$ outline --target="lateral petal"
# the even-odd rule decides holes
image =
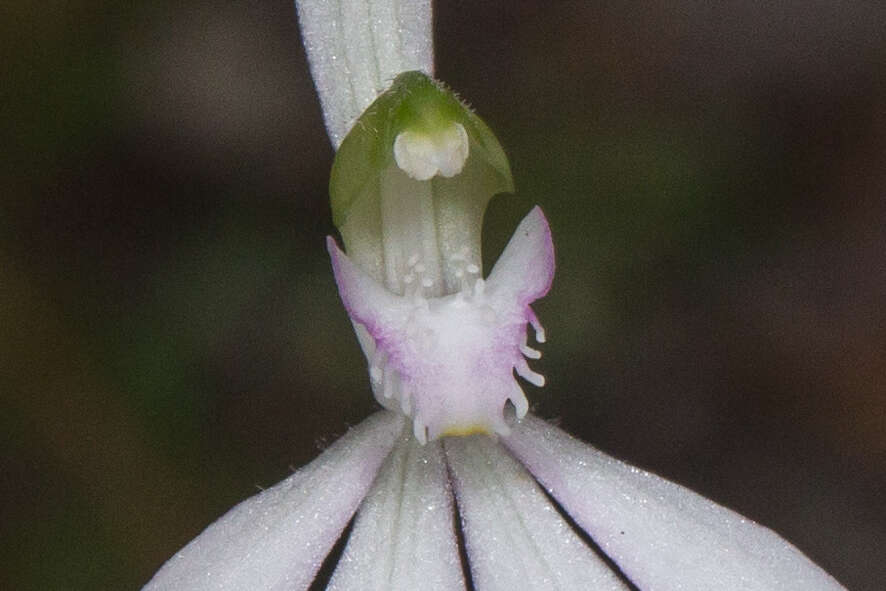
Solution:
[[[535,417],[527,416],[503,442],[560,503],[575,520],[641,589],[672,590],[698,589],[787,590],[807,591],[844,589],[840,584],[788,542],[770,530],[679,485],[615,459],[573,438],[563,431]]]
[[[368,418],[337,441],[315,460],[280,483],[242,502],[216,521],[169,560],[143,589],[149,591],[251,590],[258,591],[306,588],[371,485],[379,468],[403,429],[403,417],[394,413],[382,411]]]
[[[444,443],[460,510],[473,581],[479,590],[551,589],[585,591],[590,589],[605,591],[626,588],[617,577],[574,532],[544,495],[530,475],[497,443],[487,436],[474,436],[469,438],[448,438]]]
[[[386,591],[394,589],[420,589],[430,591],[457,591],[465,588],[454,529],[453,506],[441,445],[437,441],[422,447],[407,429],[385,463],[371,491],[362,504],[345,550],[327,589],[331,591]]]

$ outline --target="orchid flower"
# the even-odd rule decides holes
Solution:
[[[300,18],[330,137],[338,149],[330,185],[333,214],[348,254],[330,237],[327,244],[340,294],[368,361],[371,388],[382,407],[288,479],[237,505],[170,559],[144,588],[150,590],[274,590],[307,588],[352,519],[354,523],[328,589],[496,589],[842,589],[841,585],[777,534],[676,484],[605,455],[528,412],[529,403],[517,376],[538,387],[545,382],[527,363],[541,354],[528,343],[529,326],[537,343],[545,342],[545,332],[529,305],[549,291],[554,273],[554,248],[549,226],[540,208],[529,211],[487,277],[481,270],[480,231],[483,213],[492,194],[513,189],[508,160],[490,129],[441,84],[432,79],[430,2],[298,0]]]

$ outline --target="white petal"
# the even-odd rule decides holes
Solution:
[[[487,282],[490,295],[501,291],[515,295],[520,305],[526,305],[546,294],[550,288],[554,276],[555,266],[553,245],[549,225],[541,209],[537,205],[522,220],[490,273]]]
[[[463,525],[473,581],[480,591],[494,590],[511,591],[524,589],[595,590],[626,589],[620,580],[572,530],[546,498],[530,475],[499,445],[487,436],[476,436],[468,438],[449,438],[444,444],[452,472]]]
[[[391,0],[296,0],[301,28],[313,76],[323,108],[327,129],[333,144],[337,148],[356,119],[391,82],[396,75],[408,70],[419,70],[433,75],[433,60],[430,0],[395,2]]]
[[[311,463],[277,485],[239,504],[209,527],[167,562],[146,586],[144,590],[246,590],[255,591],[306,588],[369,488],[380,466],[403,429],[403,418],[391,412],[379,412],[351,430]]]
[[[430,591],[461,590],[465,588],[453,523],[453,506],[441,446],[437,442],[422,447],[416,442],[407,431],[386,461],[370,493],[362,504],[346,548],[327,589],[334,591],[379,591],[420,589]]]
[[[582,527],[641,589],[672,590],[684,589],[803,590],[843,589],[836,581],[793,546],[773,532],[685,488],[610,457],[537,418],[528,415],[504,442]]]

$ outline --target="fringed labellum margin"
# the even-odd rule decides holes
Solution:
[[[553,246],[548,224],[540,209],[536,207],[522,221],[487,280],[477,279],[472,286],[447,296],[426,298],[417,292],[411,295],[395,295],[355,265],[330,238],[328,245],[340,294],[351,318],[365,327],[376,345],[370,369],[370,378],[382,392],[383,403],[396,399],[403,413],[413,417],[415,437],[422,442],[447,435],[464,435],[479,432],[507,435],[510,431],[504,416],[505,404],[511,401],[519,419],[528,411],[528,400],[513,375],[513,371],[537,386],[544,385],[544,378],[530,369],[524,357],[538,358],[541,354],[527,345],[526,324],[534,326],[536,340],[544,342],[544,332],[529,304],[547,293],[553,280],[554,264]]]
[[[544,341],[544,332],[528,304],[547,293],[554,273],[553,247],[547,221],[537,207],[523,221],[488,278],[482,277],[479,234],[486,205],[494,193],[513,190],[510,170],[502,148],[487,126],[450,91],[418,71],[398,75],[391,87],[367,109],[344,140],[334,162],[330,186],[333,215],[344,239],[347,255],[330,239],[328,245],[340,292],[368,360],[371,383],[377,400],[385,407],[412,416],[415,436],[422,443],[442,436],[481,433],[505,435],[510,432],[504,411],[510,402],[518,419],[523,417],[530,406],[513,373],[540,387],[545,379],[530,369],[525,358],[538,358],[541,354],[527,345],[526,324],[533,325],[537,342]]]

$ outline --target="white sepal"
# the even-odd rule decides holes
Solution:
[[[503,442],[562,506],[639,588],[672,591],[691,589],[762,591],[827,591],[844,589],[840,584],[788,542],[770,530],[683,487],[608,456],[535,417],[527,416]]]
[[[489,437],[476,436],[469,438],[449,438],[444,444],[451,469],[464,531],[472,578],[478,589],[497,591],[512,591],[520,589],[555,589],[567,591],[605,591],[627,589],[617,577],[573,531],[548,500],[528,473],[499,445]]]
[[[142,591],[264,591],[307,588],[331,548],[348,522],[372,483],[378,470],[403,428],[402,416],[384,411],[374,415],[352,429],[312,462],[278,484],[242,502],[212,524],[168,561]]]
[[[422,446],[415,441],[408,426],[382,468],[371,491],[362,504],[346,547],[327,589],[331,591],[379,591],[420,589],[430,591],[457,591],[465,588],[454,528],[453,504],[440,442]]]
[[[300,25],[313,77],[320,97],[327,129],[334,147],[338,147],[356,120],[397,75],[404,71],[419,70],[433,76],[432,12],[430,0],[416,0],[408,2],[394,2],[390,0],[296,0]]]

